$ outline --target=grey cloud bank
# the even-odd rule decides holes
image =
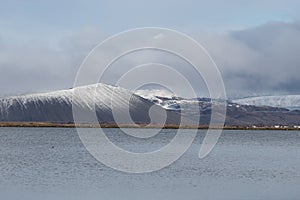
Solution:
[[[229,96],[241,96],[281,94],[300,94],[300,78],[299,74],[300,70],[300,61],[299,57],[300,47],[300,23],[298,21],[293,23],[277,22],[271,22],[255,27],[239,31],[233,31],[225,36],[211,36],[205,41],[206,46],[218,65],[222,72]]]
[[[271,22],[243,30],[229,32],[225,34],[200,33],[191,35],[193,37],[206,48],[219,67],[224,79],[224,81],[229,98],[260,95],[287,94],[300,94],[300,61],[299,57],[300,47],[300,22],[296,21],[291,23],[281,22]],[[98,30],[90,29],[61,39],[55,46],[48,43],[36,41],[25,42],[22,44],[16,44],[0,37],[0,96],[12,95],[61,89],[72,87],[76,73],[80,65],[84,58],[93,47],[106,38],[104,33]],[[156,53],[145,54],[144,55],[132,56],[119,62],[111,72],[106,79],[116,79],[124,69],[122,67],[136,64],[151,60],[162,61],[179,69],[180,65],[185,65],[174,58],[166,56],[161,56]],[[192,66],[187,66],[180,68],[186,76],[193,73],[188,69]],[[199,77],[190,76],[189,79],[196,85]],[[206,88],[199,85],[199,95],[205,95],[205,92],[200,92]]]

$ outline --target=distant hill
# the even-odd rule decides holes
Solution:
[[[291,96],[279,97],[264,97],[248,98],[231,101],[227,101],[227,111],[225,124],[231,126],[250,126],[254,125],[261,126],[290,125],[288,126],[300,125],[300,111],[294,109],[300,107],[300,95],[289,95]],[[211,116],[211,98],[201,98],[187,99],[176,96],[167,91],[164,92],[155,90],[142,90],[136,92],[136,93],[168,110],[180,110],[182,115],[192,118],[196,118],[199,114],[198,110],[200,107],[200,124],[208,124]],[[288,108],[294,108],[293,110],[289,110]]]
[[[285,95],[283,96],[266,96],[252,97],[239,99],[233,100],[232,101],[239,104],[249,105],[262,106],[266,106],[279,107],[286,108],[292,110],[300,110],[300,95]]]

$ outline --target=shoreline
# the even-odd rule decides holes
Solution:
[[[299,131],[300,129],[300,128],[286,127],[287,126],[276,128],[278,127],[272,127],[266,126],[262,127],[244,126],[236,126],[214,127],[210,127],[207,125],[201,125],[197,126],[193,125],[184,125],[180,126],[175,124],[159,125],[154,125],[140,124],[136,125],[130,124],[123,124],[119,125],[115,124],[80,124],[74,125],[76,124],[62,123],[39,122],[0,122],[0,127],[21,127],[52,128],[139,128],[143,129],[147,128],[160,129],[180,129],[178,128],[185,129],[202,129],[206,130],[210,128],[211,129],[235,130],[282,130]]]

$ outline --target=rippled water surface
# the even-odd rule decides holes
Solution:
[[[100,163],[89,154],[82,144],[75,129],[45,128],[0,128],[0,199],[126,199],[231,199],[299,199],[300,193],[300,131],[224,131],[217,145],[209,156],[203,159],[198,159],[198,154],[201,143],[205,134],[205,130],[200,130],[192,145],[182,157],[171,165],[159,171],[145,174],[129,174],[113,170]],[[149,139],[139,139],[124,135],[117,129],[105,129],[107,136],[117,145],[125,149],[138,152],[145,152],[152,151],[165,145],[173,138],[177,130],[164,130],[156,136]],[[150,130],[136,129],[132,131],[148,131]],[[188,135],[190,130],[185,130]]]

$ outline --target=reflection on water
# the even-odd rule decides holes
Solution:
[[[115,171],[98,162],[86,151],[78,137],[75,129],[43,128],[0,128],[0,191],[1,199],[58,199],[142,199],[289,199],[297,199],[300,195],[300,132],[296,131],[224,131],[217,145],[211,154],[204,159],[200,160],[198,154],[201,142],[205,134],[205,130],[200,130],[198,135],[193,144],[189,149],[180,159],[170,166],[159,171],[146,174],[131,174]],[[139,152],[152,151],[168,143],[175,134],[175,130],[165,130],[151,139],[139,139],[124,135],[117,129],[105,129],[106,133],[113,142],[124,149]],[[140,129],[132,131],[146,131]]]

